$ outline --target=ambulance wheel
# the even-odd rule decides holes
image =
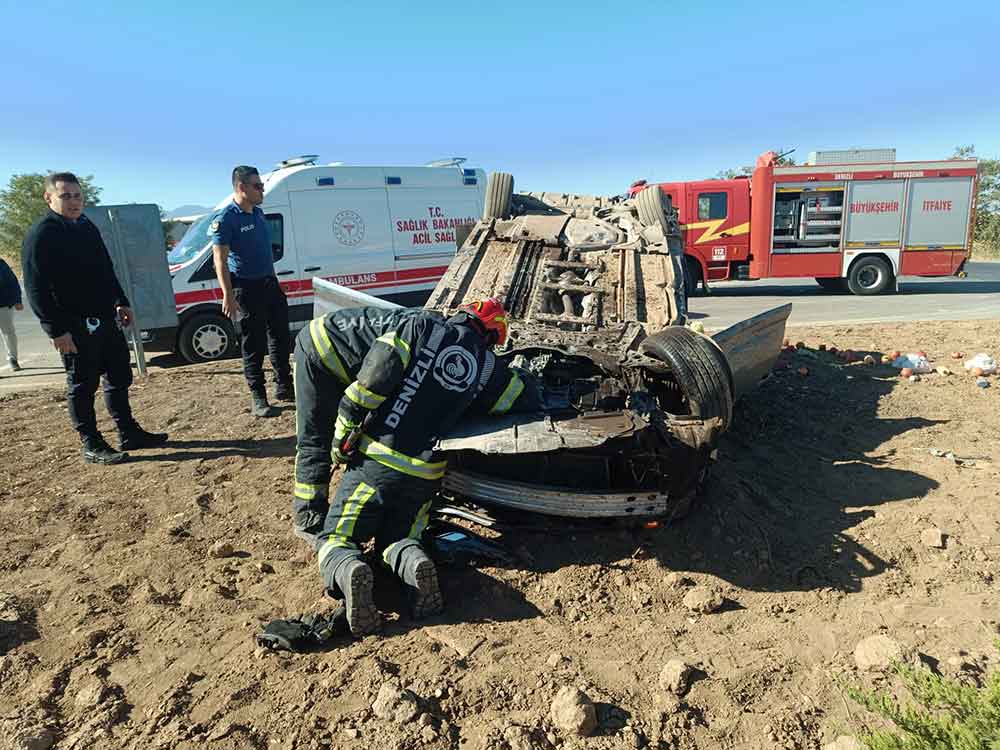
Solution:
[[[182,327],[178,342],[180,353],[188,362],[195,363],[221,360],[235,355],[237,348],[237,338],[235,328],[229,319],[220,314],[210,313],[202,313],[194,316]]]
[[[884,292],[891,284],[893,277],[889,264],[883,258],[876,256],[867,256],[859,259],[852,265],[848,275],[847,282],[849,290],[856,295],[875,295]]]
[[[483,218],[485,220],[505,218],[510,215],[511,203],[513,192],[513,177],[510,173],[492,172],[489,177],[486,191]]]
[[[641,352],[657,359],[667,365],[685,398],[690,416],[706,420],[719,417],[723,432],[731,424],[734,401],[734,386],[732,372],[725,355],[711,339],[688,328],[680,326],[671,326],[656,333],[644,340],[640,346]]]

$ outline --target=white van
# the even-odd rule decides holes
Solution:
[[[316,276],[406,306],[422,306],[453,258],[463,228],[471,228],[482,216],[487,179],[483,170],[462,168],[460,158],[422,167],[363,167],[315,164],[316,157],[301,157],[281,162],[273,172],[262,175],[266,193],[261,207],[269,223],[278,279],[287,296],[291,330],[301,329],[313,316],[312,278]],[[237,353],[238,346],[233,325],[221,312],[221,294],[214,270],[211,243],[207,235],[214,211],[195,222],[168,255],[178,318],[177,328],[143,330],[144,348],[153,351],[177,351],[190,362],[216,360]],[[219,210],[232,200],[231,194],[215,207]]]

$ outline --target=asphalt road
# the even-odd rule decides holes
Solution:
[[[954,277],[928,278],[905,277],[901,279],[899,293],[867,297],[823,292],[812,279],[768,279],[750,282],[727,282],[712,284],[710,294],[689,299],[690,318],[701,321],[708,330],[718,330],[750,316],[787,302],[794,303],[789,324],[828,324],[848,322],[892,322],[926,320],[1000,319],[1000,262],[975,262],[966,264],[967,278],[959,279]]]
[[[789,324],[817,324],[851,322],[882,322],[920,320],[1000,319],[1000,262],[976,262],[967,264],[968,279],[948,277],[932,279],[903,278],[899,293],[870,297],[824,293],[811,279],[767,280],[752,282],[728,282],[713,284],[709,295],[696,297],[689,301],[691,317],[702,322],[708,330],[717,330],[750,316],[787,302],[794,303]],[[21,372],[12,374],[4,361],[0,371],[0,395],[7,392],[62,382],[64,378],[60,360],[31,312],[26,309],[15,314],[15,325],[19,340]],[[159,355],[152,358],[150,368],[177,366],[177,358]]]

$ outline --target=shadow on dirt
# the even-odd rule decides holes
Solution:
[[[763,591],[809,590],[828,587],[848,592],[859,591],[864,579],[881,573],[889,564],[860,542],[858,532],[846,533],[874,515],[879,505],[921,497],[937,487],[937,482],[920,474],[891,467],[892,450],[878,451],[892,437],[940,423],[919,417],[892,419],[878,417],[879,402],[899,381],[890,368],[843,365],[830,354],[796,353],[790,368],[765,381],[758,390],[738,404],[733,428],[724,436],[704,494],[687,519],[655,528],[604,521],[585,522],[506,514],[497,517],[520,525],[539,523],[540,527],[502,531],[502,542],[510,549],[526,548],[534,559],[526,568],[548,572],[568,565],[595,564],[618,568],[635,558],[654,557],[668,570],[711,574],[742,588]],[[810,367],[810,377],[798,376],[796,369],[804,363]]]
[[[279,438],[263,438],[251,440],[210,440],[170,441],[164,446],[155,451],[130,452],[129,463],[212,459],[228,456],[243,456],[249,458],[265,458],[295,455],[295,436]]]

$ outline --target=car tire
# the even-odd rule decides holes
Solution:
[[[727,430],[732,421],[735,390],[732,373],[725,355],[711,339],[686,327],[674,326],[662,330],[644,340],[640,346],[641,352],[662,362],[668,366],[687,400],[690,416],[704,420],[720,418],[722,431]]]
[[[223,315],[214,313],[201,313],[193,316],[181,329],[178,341],[178,348],[181,354],[188,362],[195,363],[216,361],[234,356],[237,350],[237,334],[231,321]]]
[[[849,290],[854,294],[863,296],[881,294],[892,284],[893,276],[891,269],[887,261],[878,256],[866,256],[859,259],[852,265],[848,274],[847,282]]]
[[[689,256],[685,256],[684,261],[685,283],[685,290],[688,298],[694,297],[698,293],[699,285],[703,279],[703,271],[700,263],[696,258]]]
[[[815,280],[820,287],[825,291],[835,293],[843,292],[847,290],[847,282],[845,279],[838,277],[816,277]]]
[[[513,192],[513,177],[510,173],[494,172],[489,175],[485,200],[483,218],[485,220],[505,218],[510,215],[511,203]]]
[[[636,205],[639,221],[644,226],[657,226],[661,228],[666,236],[669,232],[669,226],[663,206],[662,194],[659,188],[655,185],[642,190],[636,197]]]

